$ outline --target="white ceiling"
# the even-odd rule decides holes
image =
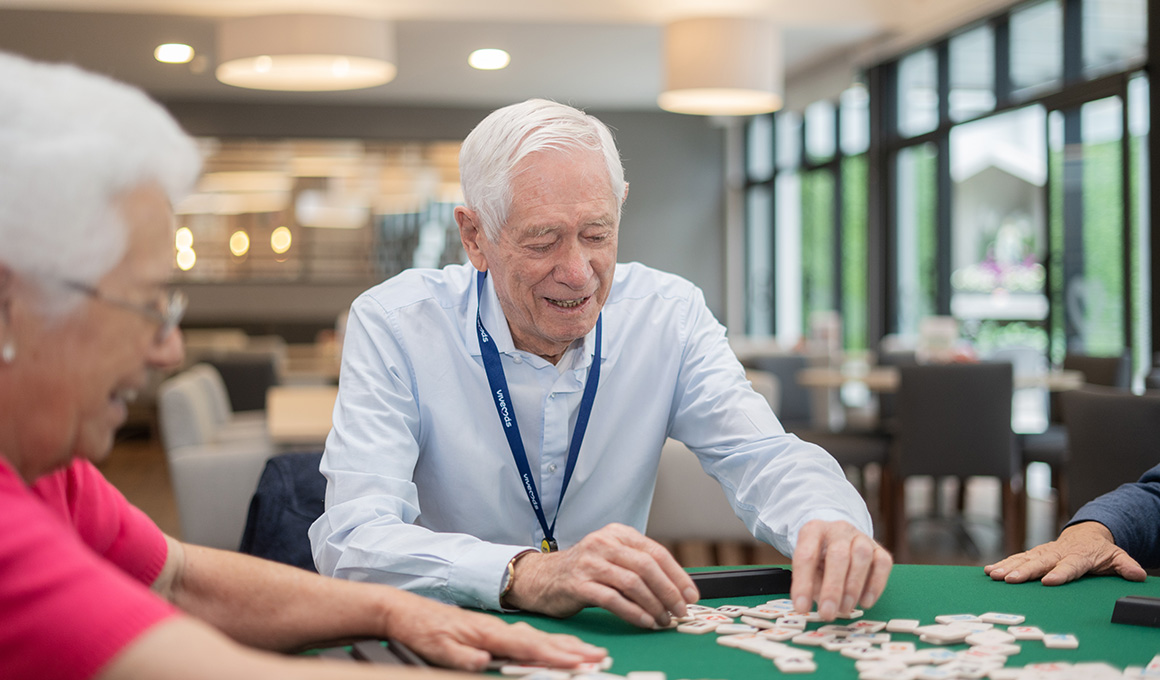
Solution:
[[[672,19],[702,15],[770,16],[783,27],[787,76],[806,73],[819,63],[839,55],[857,60],[904,42],[920,40],[1010,3],[1005,0],[0,0],[0,48],[42,59],[71,61],[137,84],[161,98],[178,99],[491,107],[537,96],[600,109],[653,110],[664,80],[661,59],[663,24]],[[322,12],[371,16],[396,20],[399,77],[384,86],[353,92],[296,94],[247,91],[222,85],[213,78],[216,17],[287,12]],[[512,54],[512,65],[501,72],[478,72],[465,65],[468,52],[479,47],[502,47]],[[202,56],[191,65],[163,65],[152,60],[152,49],[161,42],[187,42]]]

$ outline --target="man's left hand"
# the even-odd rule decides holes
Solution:
[[[823,620],[832,621],[838,614],[853,610],[856,604],[869,609],[878,599],[886,585],[893,563],[892,557],[882,546],[847,522],[814,520],[804,525],[799,534],[793,557],[793,578],[791,597],[798,613],[807,613],[815,600],[818,604],[818,613]]]

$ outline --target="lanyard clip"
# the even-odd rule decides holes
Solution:
[[[553,539],[544,538],[541,543],[541,553],[548,553],[555,552],[559,551],[558,545],[556,541]]]

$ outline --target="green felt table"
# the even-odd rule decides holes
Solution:
[[[1147,664],[1160,650],[1160,629],[1111,623],[1110,619],[1116,599],[1128,595],[1160,596],[1160,578],[1149,577],[1145,583],[1128,582],[1116,577],[1089,577],[1061,586],[1048,588],[1037,582],[1013,585],[991,581],[979,567],[895,565],[887,590],[877,604],[865,612],[864,619],[887,621],[893,618],[919,619],[923,624],[933,624],[935,615],[997,611],[1026,615],[1025,625],[1038,626],[1047,633],[1071,633],[1080,640],[1077,650],[1046,649],[1040,641],[1021,641],[1022,653],[1010,658],[1008,667],[1051,661],[1083,662],[1102,661],[1121,667]],[[780,674],[770,661],[754,654],[716,644],[716,634],[692,635],[671,630],[651,631],[635,628],[603,610],[589,608],[564,621],[535,615],[513,614],[502,617],[510,621],[524,621],[544,631],[575,634],[590,643],[606,647],[614,660],[611,672],[621,675],[634,670],[664,671],[671,678],[714,678],[724,680],[764,678]],[[818,678],[857,678],[853,659],[814,647]],[[755,605],[780,596],[770,596],[704,600],[703,605],[739,604]],[[910,634],[892,634],[895,641],[913,640],[919,648],[929,647]],[[967,649],[966,644],[948,646],[952,650]],[[823,625],[811,622],[809,629]]]

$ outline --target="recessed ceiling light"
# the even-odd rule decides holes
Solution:
[[[480,70],[499,70],[507,67],[510,62],[510,56],[505,50],[490,48],[476,50],[471,53],[468,60],[469,65]]]
[[[166,43],[158,46],[155,50],[154,55],[157,60],[164,63],[179,64],[189,63],[194,58],[194,51],[192,47],[188,45],[177,43]]]

